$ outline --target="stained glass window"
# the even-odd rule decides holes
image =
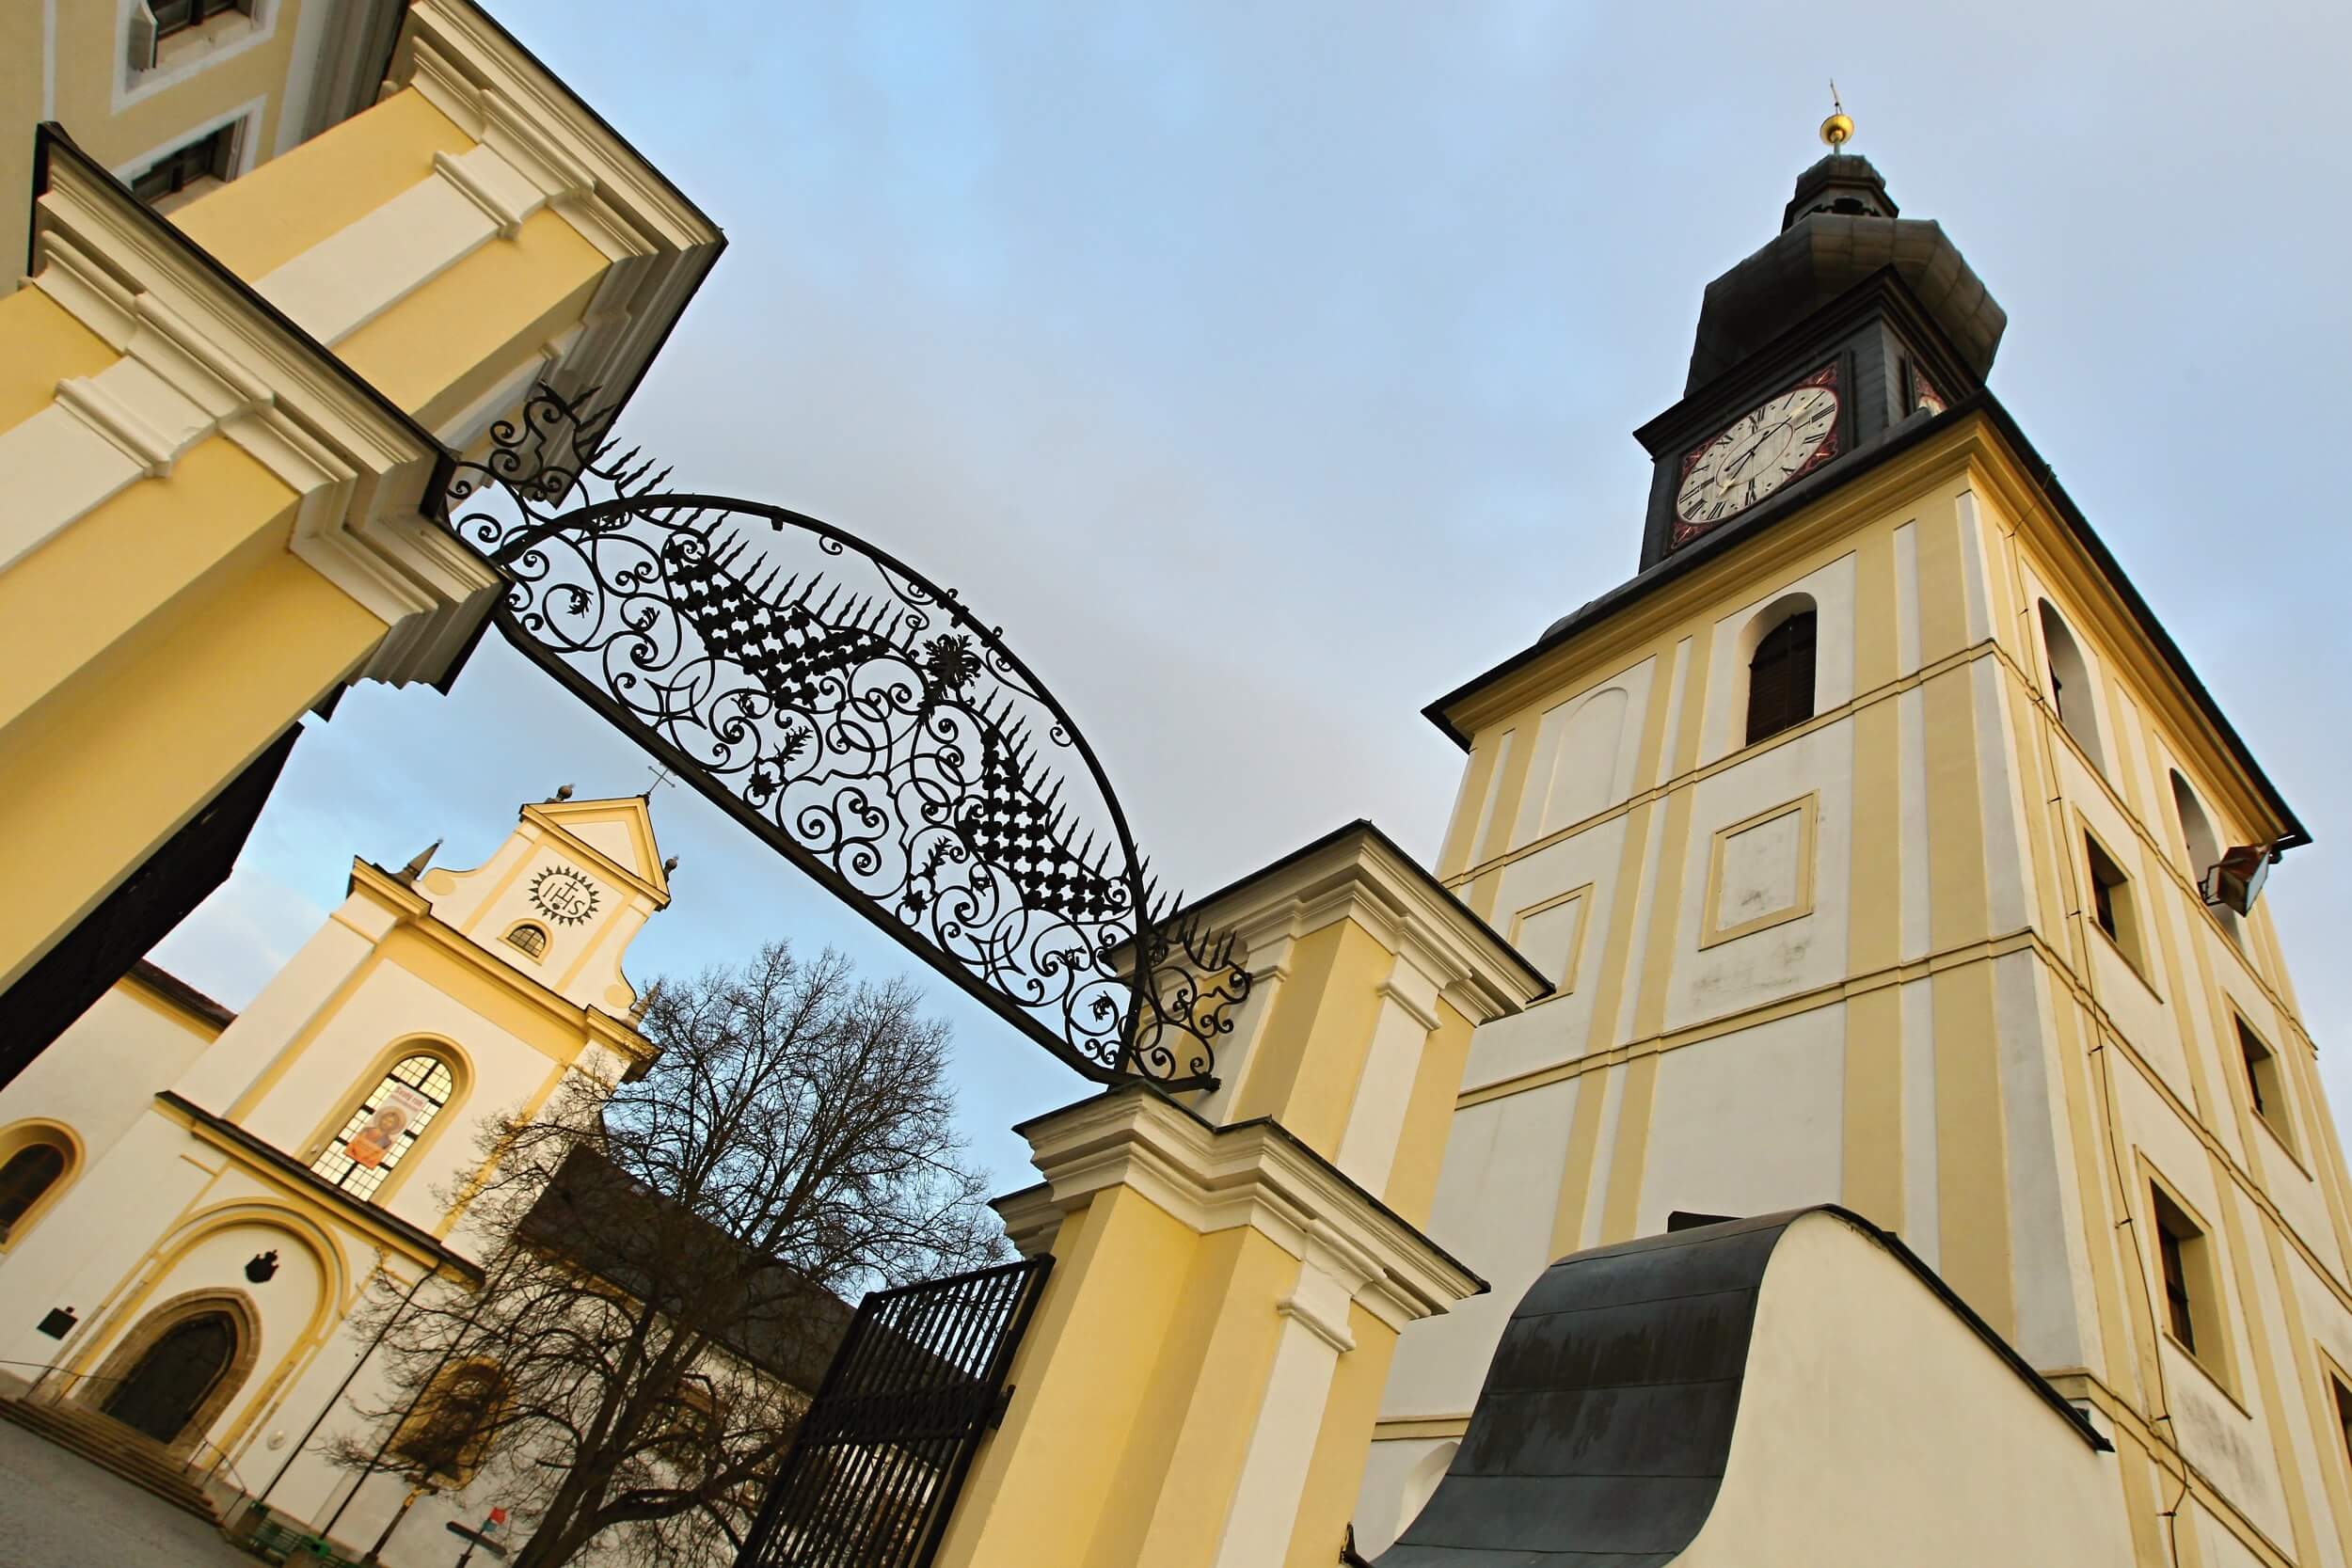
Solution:
[[[448,1063],[431,1053],[417,1053],[399,1061],[353,1112],[340,1131],[311,1164],[313,1173],[360,1198],[372,1198],[386,1177],[394,1169],[449,1099],[454,1085]]]

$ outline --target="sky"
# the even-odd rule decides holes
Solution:
[[[2316,4],[1855,7],[1496,4],[680,6],[493,0],[506,25],[726,230],[731,245],[629,407],[621,429],[696,488],[769,499],[850,529],[958,589],[1059,695],[1104,762],[1139,839],[1172,883],[1209,890],[1359,816],[1434,860],[1463,760],[1419,710],[1633,571],[1650,467],[1629,433],[1678,399],[1704,284],[1771,237],[1836,85],[1904,215],[1938,218],[2010,317],[1993,383],[2317,840],[2279,865],[2268,890],[2335,1105],[2352,1104],[2352,768],[2343,594],[2352,309],[2344,282],[2352,153],[2352,10]],[[363,686],[302,740],[231,880],[162,945],[159,962],[241,1006],[342,897],[352,854],[396,865],[437,837],[443,865],[478,864],[530,799],[637,793],[654,783],[646,758],[491,636],[449,695]],[[738,958],[770,937],[841,947],[875,974],[914,969],[906,956],[685,789],[653,796],[675,896],[628,960],[639,978]],[[917,973],[959,1028],[958,1081],[973,1151],[1007,1191],[1032,1179],[1010,1122],[1082,1097],[1088,1085],[941,982]]]

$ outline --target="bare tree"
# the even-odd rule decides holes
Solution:
[[[342,1462],[466,1482],[532,1526],[515,1568],[555,1568],[591,1544],[643,1563],[688,1562],[739,1540],[783,1446],[850,1315],[842,1297],[996,1259],[1005,1243],[955,1132],[944,1072],[949,1032],[904,981],[863,985],[834,952],[805,964],[777,943],[742,967],[655,985],[641,1027],[661,1055],[636,1082],[575,1081],[534,1117],[501,1117],[485,1131],[485,1176],[466,1195],[468,1232],[485,1238],[482,1287],[380,1306],[392,1394],[367,1442],[342,1446]]]

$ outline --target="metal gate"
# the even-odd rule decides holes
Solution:
[[[736,1568],[925,1568],[935,1552],[961,1483],[984,1433],[1000,1419],[1009,1391],[1004,1380],[1053,1260],[1045,1256],[866,1295],[775,1477]]]

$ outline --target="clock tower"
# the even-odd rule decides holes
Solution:
[[[1636,433],[1654,466],[1638,570],[1424,710],[1467,759],[1438,875],[1553,984],[1549,997],[1472,1035],[1427,1228],[1493,1289],[1406,1331],[1396,1349],[1354,1523],[1360,1550],[1378,1558],[1453,1464],[1508,1314],[1554,1259],[1712,1222],[1836,1203],[1897,1239],[2114,1447],[2101,1474],[2136,1564],[2343,1565],[2352,1517],[2352,1189],[2268,910],[2229,877],[2309,837],[2115,557],[1987,385],[2007,318],[1938,223],[1902,215],[1870,163],[1837,150],[1801,174],[1776,235],[1706,288],[1682,398]],[[1942,1428],[1945,1410],[1883,1411],[1890,1442]]]
[[[1778,236],[1707,286],[1683,398],[1635,433],[1656,464],[1641,563],[1645,568],[1705,539],[1741,535],[1818,494],[1915,415],[1931,415],[1983,386],[2006,324],[2006,316],[1937,222],[1902,218],[1877,170],[1861,156],[1834,151],[1800,176]]]

